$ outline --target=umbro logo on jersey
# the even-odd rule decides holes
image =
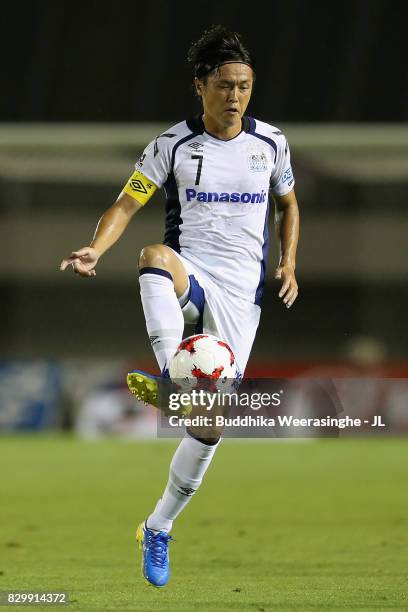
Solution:
[[[158,336],[153,335],[149,337],[151,345],[152,346],[156,343],[157,343],[159,336]]]
[[[201,149],[203,147],[203,143],[195,142],[192,143],[187,146],[195,150]]]

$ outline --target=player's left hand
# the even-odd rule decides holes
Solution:
[[[275,274],[275,279],[282,279],[282,286],[279,292],[279,297],[282,298],[287,308],[290,308],[296,299],[298,295],[298,287],[295,276],[295,272],[293,267],[289,265],[284,265],[277,268]]]

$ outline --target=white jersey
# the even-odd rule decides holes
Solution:
[[[158,187],[164,187],[167,199],[164,243],[209,274],[228,291],[259,305],[262,295],[268,246],[268,194],[284,195],[293,189],[294,180],[290,163],[290,152],[285,136],[275,127],[249,117],[243,117],[242,130],[235,138],[226,141],[218,139],[206,132],[201,118],[180,122],[149,144],[135,166],[137,171]]]

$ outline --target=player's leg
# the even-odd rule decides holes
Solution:
[[[213,456],[220,437],[202,438],[189,433],[182,440],[173,458],[170,466],[169,479],[162,497],[157,503],[154,511],[148,518],[146,523],[149,528],[158,531],[170,531],[173,522],[187,504],[200,485]],[[182,309],[184,319],[189,323],[199,323],[202,318],[205,301],[204,289],[197,279],[193,267],[189,264],[189,272],[194,272],[189,277],[189,291]],[[178,255],[178,259],[182,265],[181,259]]]
[[[145,316],[147,330],[161,373],[166,372],[170,361],[176,350],[182,338],[184,327],[184,321],[179,299],[189,291],[189,279],[182,261],[177,257],[172,249],[164,245],[156,244],[144,248],[141,253],[139,261],[139,278],[142,304]]]
[[[141,542],[149,539],[154,542],[153,537],[161,538],[160,543],[161,551],[165,546],[167,550],[168,534],[172,527],[173,522],[184,509],[198,489],[209,466],[219,442],[219,437],[209,437],[201,438],[189,432],[185,436],[178,447],[170,464],[169,477],[164,491],[155,508],[138,530],[138,537]],[[182,307],[183,315],[186,322],[201,324],[205,300],[204,290],[197,279],[193,266],[187,264],[189,268],[189,289],[187,294],[183,296],[185,302]],[[144,554],[144,575],[153,584],[157,586],[164,586],[168,580],[169,574],[168,562],[164,563],[155,568],[149,560],[149,549]]]
[[[169,578],[169,563],[167,550],[169,539],[169,532],[172,528],[173,522],[189,502],[199,487],[212,459],[220,438],[200,439],[187,434],[180,443],[171,461],[168,481],[162,496],[157,503],[155,508],[144,523],[139,526],[136,539],[144,546],[143,572],[146,579],[155,586],[165,586]],[[204,299],[204,290],[192,273],[189,278],[188,290],[179,297],[185,302],[182,309],[185,320],[190,323],[199,322],[203,315]]]
[[[212,459],[219,441],[215,440],[198,440],[187,434],[183,439],[177,449],[170,464],[169,478],[162,497],[158,501],[154,510],[138,528],[136,538],[143,547],[143,574],[149,583],[159,587],[165,586],[169,579],[170,573],[168,549],[169,535],[173,522],[189,502],[199,487]]]
[[[170,532],[173,522],[187,505],[200,486],[218,445],[220,439],[197,439],[187,433],[176,450],[170,465],[169,478],[162,498],[158,501],[154,510],[147,519],[146,524],[151,530]]]

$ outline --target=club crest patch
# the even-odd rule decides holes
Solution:
[[[248,160],[249,170],[252,172],[263,172],[267,171],[268,167],[268,159],[265,152],[253,151],[249,153]]]

